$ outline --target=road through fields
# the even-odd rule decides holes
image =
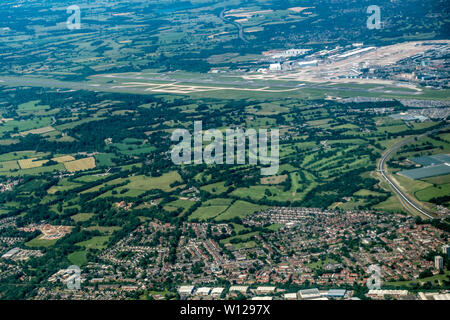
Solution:
[[[386,161],[397,151],[402,147],[415,140],[415,138],[420,139],[420,138],[441,130],[442,129],[436,129],[415,137],[411,137],[398,143],[391,148],[386,151],[381,159],[378,164],[378,171],[382,176],[388,183],[399,197],[404,208],[410,213],[415,214],[415,212],[410,208],[412,208],[423,215],[431,219],[434,218],[431,212],[430,212],[425,208],[415,199],[411,197],[402,191],[399,185],[396,184],[394,180],[389,177],[389,173],[387,171]]]

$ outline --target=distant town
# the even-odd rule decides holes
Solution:
[[[73,275],[71,270],[62,269],[47,279],[48,284],[39,289],[37,299],[110,299],[125,298],[137,292],[150,291],[153,299],[164,299],[177,296],[181,299],[290,299],[342,299],[381,298],[435,300],[448,298],[446,291],[421,291],[419,286],[411,290],[400,289],[402,284],[412,280],[418,282],[443,273],[444,260],[450,258],[450,246],[446,244],[446,237],[444,232],[428,224],[417,224],[412,217],[365,211],[324,211],[319,209],[291,208],[280,207],[257,213],[246,218],[242,223],[248,230],[236,230],[233,224],[185,223],[177,239],[173,224],[168,223],[148,222],[132,231],[129,235],[95,257],[96,263],[89,263],[81,274],[81,290],[68,290],[65,285]],[[1,255],[2,275],[21,274],[20,266],[8,263],[45,255],[39,250],[26,250],[15,248]],[[380,265],[383,289],[365,289],[370,273],[368,269],[371,264]],[[21,228],[28,233],[38,228],[53,233],[55,238],[64,235],[55,230],[70,230],[62,227],[44,225]],[[172,261],[170,247],[176,238],[176,263]],[[183,286],[175,286],[176,282],[185,282]],[[355,285],[361,289],[355,291]]]

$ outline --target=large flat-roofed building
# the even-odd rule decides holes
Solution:
[[[3,259],[10,259],[20,251],[20,249],[18,248],[14,248],[10,250],[4,254],[2,256]]]
[[[311,50],[312,49],[299,49],[293,48],[295,49],[289,49],[285,51],[286,55],[291,56],[295,56],[304,54]]]
[[[191,295],[193,292],[195,288],[194,286],[180,286],[178,289],[178,293],[181,295],[187,296],[185,295]]]
[[[434,292],[430,293],[419,292],[419,294],[418,295],[421,300],[450,300],[450,293],[438,293]]]
[[[450,257],[450,245],[444,245],[442,248],[442,253],[447,256]]]
[[[442,294],[437,294],[433,295],[433,299],[436,300],[450,300],[450,293],[444,293]]]
[[[276,291],[276,287],[272,286],[260,286],[254,291],[258,294],[267,294],[274,293]]]
[[[296,300],[298,299],[297,294],[298,293],[285,293],[283,296],[284,299],[287,300]]]
[[[222,287],[215,287],[217,288],[213,288],[210,294],[212,295],[210,296],[216,297],[216,298],[221,296],[224,290],[224,288]]]
[[[327,297],[332,298],[344,298],[347,291],[345,290],[347,289],[331,289],[326,293]]]
[[[280,63],[276,63],[274,64],[270,64],[269,69],[271,71],[281,71],[282,69],[282,67]]]
[[[298,295],[299,299],[305,300],[309,299],[313,299],[320,298],[321,296],[319,289],[315,288],[311,288],[313,289],[307,289],[298,291]]]
[[[443,257],[439,256],[435,256],[435,268],[438,270],[442,270],[443,268],[443,261],[444,263]]]
[[[208,296],[210,294],[211,290],[211,288],[207,287],[200,287],[202,288],[198,288],[196,292],[197,295],[206,296]]]
[[[257,300],[255,301],[273,300],[273,297],[269,296],[255,296],[257,297],[252,297],[251,300],[253,301]]]
[[[343,54],[337,56],[338,59],[345,59],[358,55],[372,51],[376,49],[375,47],[366,47],[368,48],[357,49],[346,52]]]
[[[303,61],[297,62],[297,66],[301,68],[303,67],[314,66],[318,66],[318,60],[310,60],[308,61]]]
[[[229,292],[241,292],[242,294],[246,294],[248,291],[248,286],[231,286],[229,290]]]
[[[407,296],[408,294],[408,290],[388,290],[374,289],[370,289],[368,293],[369,296],[375,296],[382,297],[386,295],[395,296]]]
[[[278,50],[274,50],[262,53],[264,54],[262,55],[269,56],[273,59],[287,58],[294,57],[301,55],[303,55],[310,51],[312,49],[299,49],[293,48],[295,49],[290,49],[282,51]]]

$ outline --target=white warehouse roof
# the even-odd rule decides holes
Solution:
[[[242,293],[246,293],[248,290],[248,286],[231,286],[229,290],[230,292],[235,291],[241,292]]]
[[[196,294],[201,295],[209,295],[210,291],[211,293],[211,288],[207,287],[202,287],[198,289],[197,288]]]
[[[222,287],[215,287],[217,288],[213,288],[211,292],[211,295],[215,296],[217,296],[215,295],[220,296],[224,290],[224,288]]]
[[[194,286],[180,286],[178,289],[178,293],[181,294],[192,294],[194,290]]]
[[[272,286],[259,286],[261,287],[257,287],[256,291],[259,292],[268,292],[266,293],[274,292],[276,289],[276,287]]]

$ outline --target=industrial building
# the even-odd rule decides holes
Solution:
[[[442,270],[443,268],[443,261],[444,263],[443,257],[439,256],[435,256],[435,268],[438,270]]]
[[[450,300],[450,293],[429,293],[419,292],[419,294],[418,295],[421,300]]]
[[[448,257],[450,257],[450,245],[444,245],[442,248],[442,253]]]
[[[210,294],[211,290],[211,288],[207,287],[202,287],[197,289],[196,294],[202,296],[208,296]]]
[[[180,286],[178,289],[178,293],[183,296],[192,295],[194,291],[195,287],[193,286]]]
[[[277,287],[272,286],[268,287],[266,286],[262,286],[257,288],[256,287],[255,293],[258,294],[270,294],[275,292],[276,288]]]
[[[382,298],[383,297],[386,295],[393,296],[407,296],[408,294],[408,290],[388,290],[374,289],[370,289],[368,293],[369,296],[373,296],[373,297],[377,296]]]
[[[229,290],[229,292],[241,292],[242,294],[246,294],[248,291],[248,286],[231,286]]]
[[[273,297],[269,296],[255,296],[257,297],[252,297],[251,300],[254,301],[262,301],[267,300],[265,301],[273,300]]]
[[[216,298],[219,298],[222,294],[224,290],[224,288],[222,287],[215,287],[217,288],[213,288],[210,294],[212,294],[210,295]]]
[[[273,63],[275,64],[270,64],[269,69],[271,71],[281,71],[282,69],[282,67],[280,63]]]
[[[301,61],[297,62],[297,66],[301,68],[305,67],[314,66],[318,66],[319,61],[317,60],[310,60],[306,61]]]
[[[14,248],[10,250],[4,254],[2,256],[3,259],[10,259],[20,251],[20,249],[18,248]]]
[[[361,54],[366,53],[370,51],[372,51],[376,49],[375,47],[369,47],[360,49],[352,50],[343,54],[337,56],[338,59],[345,59]]]
[[[305,300],[312,299],[316,299],[321,297],[321,295],[319,289],[315,288],[311,288],[313,289],[307,289],[298,291],[298,295],[299,299]]]
[[[283,296],[284,299],[287,300],[296,300],[298,299],[297,294],[298,293],[285,293]]]
[[[327,293],[327,297],[332,298],[344,298],[346,294],[347,290],[345,289],[330,289]]]

